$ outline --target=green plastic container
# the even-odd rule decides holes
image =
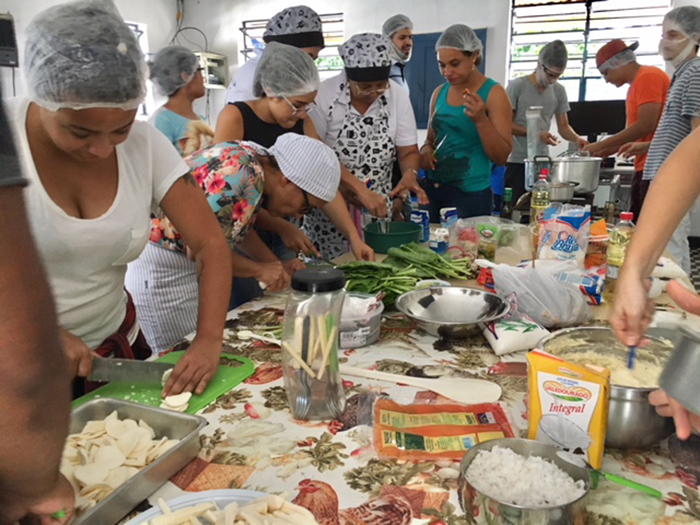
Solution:
[[[365,242],[377,253],[386,254],[391,247],[398,247],[413,242],[420,242],[422,230],[422,225],[409,222],[392,222],[386,223],[386,229],[387,233],[381,233],[382,224],[378,222],[367,224],[364,229]]]

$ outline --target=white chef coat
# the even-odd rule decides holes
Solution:
[[[239,67],[232,79],[227,91],[226,100],[227,104],[239,101],[246,101],[253,100],[257,98],[254,93],[254,82],[256,70],[261,57],[257,55]]]
[[[333,146],[343,126],[347,111],[359,113],[350,103],[349,94],[344,90],[347,80],[345,71],[321,83],[315,102],[315,107],[310,113],[320,138],[329,146]],[[388,123],[390,136],[397,147],[412,146],[417,144],[417,128],[414,114],[408,94],[405,89],[395,82],[390,80],[390,87],[384,94],[387,101],[389,117]],[[380,104],[377,98],[363,116],[374,116],[379,114]]]

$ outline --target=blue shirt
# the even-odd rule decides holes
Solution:
[[[182,151],[186,141],[188,128],[193,120],[178,114],[162,106],[147,120],[147,121],[163,133],[178,151],[182,156]]]
[[[450,85],[446,82],[440,90],[436,103],[435,112],[432,119],[432,125],[435,136],[435,146],[441,145],[437,152],[437,169],[433,171],[427,171],[428,180],[454,186],[465,192],[473,192],[485,190],[491,183],[491,162],[484,149],[475,124],[465,113],[463,105],[453,106],[448,103],[447,98]],[[487,79],[477,93],[486,104],[491,89],[498,83],[491,79]]]

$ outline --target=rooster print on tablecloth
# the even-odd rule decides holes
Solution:
[[[412,512],[410,504],[398,496],[388,495],[372,499],[357,507],[340,510],[338,498],[334,489],[328,484],[322,481],[306,479],[300,482],[298,487],[299,493],[292,502],[306,508],[312,512],[320,525],[409,525],[412,521]]]

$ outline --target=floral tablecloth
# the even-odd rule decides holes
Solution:
[[[318,423],[296,421],[291,418],[283,386],[279,347],[265,343],[239,340],[235,334],[241,328],[260,332],[280,326],[285,297],[272,294],[230,313],[226,328],[224,352],[250,358],[256,363],[255,375],[202,411],[209,422],[201,437],[201,456],[182,470],[157,495],[171,497],[185,491],[238,488],[278,493],[287,492],[293,501],[312,510],[321,525],[364,524],[404,525],[424,523],[462,525],[471,521],[460,507],[457,495],[458,464],[449,461],[412,463],[378,459],[373,451],[371,427],[361,423],[367,416],[358,393],[370,386],[378,387],[399,402],[435,403],[436,394],[395,384],[345,378],[344,384],[349,403],[341,421]],[[510,375],[508,362],[524,362],[524,355],[496,357],[481,336],[465,341],[439,341],[420,332],[401,315],[384,316],[380,341],[366,348],[342,351],[341,362],[393,373],[433,377],[451,376],[488,378],[503,387],[502,405],[507,409],[514,430],[524,436],[528,424],[524,398],[527,386],[526,377]],[[588,524],[665,524],[700,523],[700,501],[697,488],[700,459],[693,455],[700,446],[680,449],[674,438],[657,447],[642,451],[607,451],[602,469],[654,487],[663,492],[663,501],[622,486],[604,482],[590,494]]]

